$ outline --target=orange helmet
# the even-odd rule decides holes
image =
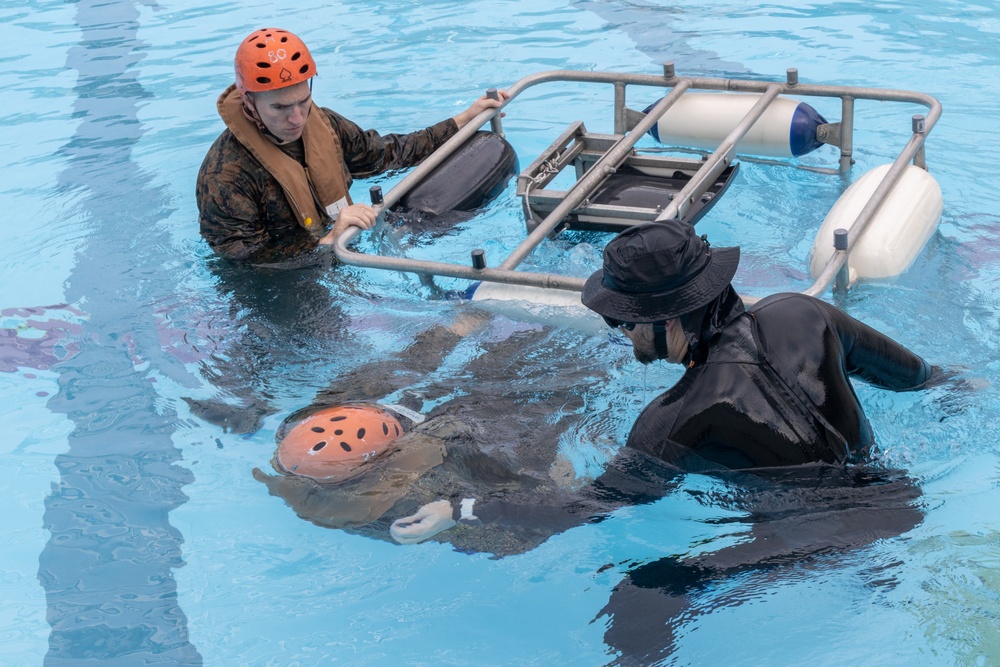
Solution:
[[[359,467],[387,451],[391,445],[404,431],[398,420],[386,411],[373,405],[358,404],[329,407],[313,413],[297,423],[281,437],[276,458],[277,465],[286,472],[328,482],[342,481],[360,473]]]
[[[316,65],[308,49],[302,40],[291,32],[274,28],[267,28],[252,32],[239,46],[235,58],[235,75],[237,88],[242,92],[260,92],[280,89],[308,80],[316,74]]]

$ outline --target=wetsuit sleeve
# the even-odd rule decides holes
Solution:
[[[453,119],[448,119],[425,129],[406,134],[392,134],[380,135],[376,130],[362,130],[358,125],[328,109],[324,109],[341,141],[345,163],[351,175],[356,178],[364,178],[390,170],[412,167],[432,153],[457,132],[458,128]]]
[[[586,502],[562,502],[557,498],[539,498],[537,502],[528,504],[494,500],[479,501],[471,505],[473,513],[470,520],[462,520],[459,509],[459,503],[453,502],[455,509],[453,517],[456,521],[470,525],[481,523],[507,527],[541,529],[550,534],[555,534],[586,523],[596,523],[606,518],[607,514],[617,508],[604,509],[588,508]],[[466,498],[461,501],[468,503],[475,499]]]
[[[454,520],[466,523],[474,521],[511,527],[525,527],[544,530],[554,534],[582,524],[600,522],[614,511],[623,507],[652,503],[667,495],[675,488],[678,479],[677,470],[629,448],[623,448],[615,458],[610,461],[604,473],[591,483],[578,491],[561,494],[549,494],[515,500],[493,499],[478,500],[462,498],[453,501]],[[463,517],[460,502],[465,500],[467,509]]]
[[[926,361],[897,342],[836,308],[816,299],[815,304],[821,309],[830,326],[837,332],[844,350],[844,362],[848,374],[857,376],[872,385],[895,391],[907,391],[922,388],[931,378],[931,367]]]

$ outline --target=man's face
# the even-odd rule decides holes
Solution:
[[[311,106],[311,92],[307,82],[302,82],[292,86],[273,91],[269,91],[252,94],[251,101],[261,120],[271,133],[284,142],[295,141],[301,137]]]
[[[638,361],[644,364],[649,364],[658,359],[655,347],[653,325],[650,323],[638,323],[631,331],[624,327],[619,330],[632,342],[634,355]]]

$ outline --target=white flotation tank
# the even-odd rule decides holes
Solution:
[[[749,93],[685,93],[648,132],[657,141],[666,145],[679,146],[714,151],[760,99],[760,95]],[[813,107],[797,100],[780,96],[776,97],[736,148],[738,153],[777,157],[794,157],[806,154],[823,144],[816,137],[816,129],[827,122]],[[644,110],[649,112],[653,104]]]
[[[943,207],[942,191],[936,180],[925,170],[910,164],[905,170],[851,251],[848,263],[851,283],[860,278],[883,278],[899,275],[908,268],[938,227]],[[883,180],[891,165],[885,164],[874,168],[865,173],[847,189],[830,210],[817,235],[811,251],[810,270],[813,279],[817,277],[834,252],[834,231],[839,228],[850,229],[875,190]]]
[[[465,292],[464,297],[491,310],[515,319],[533,321],[576,329],[588,333],[603,333],[607,328],[600,316],[582,305],[580,292],[484,281],[472,284]]]

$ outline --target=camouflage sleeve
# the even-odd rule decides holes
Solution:
[[[340,139],[348,171],[356,178],[366,178],[385,171],[414,166],[433,152],[457,132],[458,128],[453,119],[448,119],[424,129],[407,134],[394,134],[380,135],[376,130],[362,130],[358,125],[328,109],[324,109]]]
[[[250,260],[268,245],[268,234],[259,217],[259,211],[253,191],[253,183],[237,152],[231,150],[224,134],[211,147],[199,171],[196,187],[196,195],[201,233],[215,252],[229,259],[240,261]]]

